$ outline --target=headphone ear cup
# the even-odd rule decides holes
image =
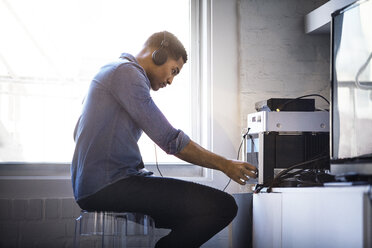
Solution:
[[[162,47],[158,49],[153,52],[152,56],[153,62],[157,65],[163,65],[167,60],[168,55],[167,54],[165,50]]]

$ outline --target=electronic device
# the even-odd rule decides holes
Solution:
[[[331,173],[335,175],[339,175],[343,173],[352,173],[364,175],[372,175],[372,60],[372,0],[365,0],[363,1],[358,1],[344,8],[337,11],[332,14],[332,24],[331,79],[332,83],[331,92],[332,103],[331,108]]]
[[[248,114],[247,119],[247,127],[250,128],[250,133],[271,132],[329,132],[329,112],[324,111],[304,112],[283,112],[285,111],[275,112],[262,111],[254,113]]]
[[[243,159],[258,168],[258,180],[250,179],[247,183],[254,183],[263,184],[268,182],[274,178],[274,176],[282,170],[296,164],[322,156],[329,156],[329,113],[325,111],[305,112],[272,112],[262,111],[247,115],[247,123],[249,131],[246,136],[243,148],[244,152]],[[323,169],[329,169],[329,162],[318,164],[316,168]]]
[[[315,100],[313,99],[306,99],[284,98],[270,98],[270,99],[262,101],[255,103],[255,107],[256,111],[278,111],[276,110],[285,111],[315,111]]]
[[[282,133],[276,132],[261,132],[263,133],[253,134],[247,136],[245,149],[246,153],[246,161],[258,168],[258,180],[250,179],[249,183],[254,183],[263,184],[269,182],[281,171],[293,165],[300,163],[322,156],[329,155],[329,132],[315,132],[317,133],[305,132]],[[324,163],[317,165],[317,169],[329,169],[329,163]]]

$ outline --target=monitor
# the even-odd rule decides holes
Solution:
[[[372,174],[372,60],[372,0],[366,0],[362,1],[358,1],[344,8],[337,11],[332,14],[331,36],[332,38],[331,61],[331,80],[332,84],[331,93],[331,132],[330,134],[331,146],[330,154],[331,158],[331,173],[336,174],[347,173]]]

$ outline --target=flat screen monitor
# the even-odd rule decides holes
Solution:
[[[358,1],[332,14],[331,34],[332,32],[331,75],[332,86],[331,93],[332,102],[331,113],[331,173],[334,174],[353,172],[360,174],[372,174],[372,59],[372,0],[365,0],[363,1]]]

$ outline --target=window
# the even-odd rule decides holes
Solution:
[[[74,147],[73,130],[81,110],[82,101],[92,78],[101,66],[119,57],[122,52],[128,52],[135,55],[141,48],[146,39],[153,33],[164,30],[172,32],[181,40],[188,52],[190,61],[184,66],[180,75],[176,77],[172,86],[152,94],[156,103],[175,127],[183,130],[196,140],[197,118],[193,117],[198,95],[192,92],[199,87],[192,87],[190,76],[193,62],[191,50],[193,46],[191,35],[197,25],[192,25],[190,7],[197,1],[189,0],[159,0],[155,1],[149,0],[126,1],[120,0],[38,0],[34,1],[20,0],[5,1],[0,1],[0,29],[2,34],[0,41],[0,162],[22,162],[67,163],[71,161]],[[154,162],[155,157],[154,144],[143,137],[140,141],[141,150],[145,162]],[[158,162],[176,162],[175,156],[167,156],[158,148]]]

